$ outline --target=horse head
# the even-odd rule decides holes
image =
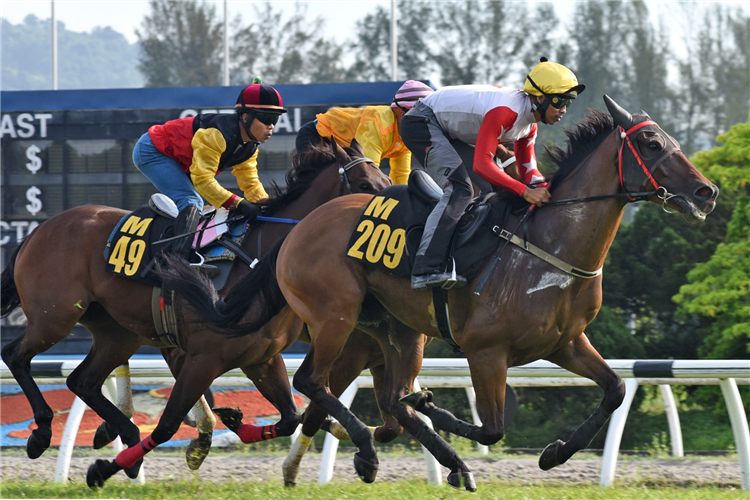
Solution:
[[[644,198],[661,204],[665,207],[680,212],[687,221],[703,220],[714,208],[719,191],[717,187],[702,175],[681,151],[679,143],[662,129],[645,113],[634,115],[620,107],[610,96],[604,95],[604,101],[611,116],[618,127],[621,142],[618,157],[618,166],[621,186],[625,192],[634,194],[634,198]]]
[[[341,148],[333,136],[330,140],[333,153],[339,163],[339,174],[341,179],[342,193],[345,183],[349,193],[376,193],[392,184],[390,178],[382,172],[378,166],[370,159],[365,156],[362,146],[354,138],[349,147]]]

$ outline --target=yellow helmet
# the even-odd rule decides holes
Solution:
[[[563,96],[567,98],[574,99],[585,89],[585,85],[579,83],[574,73],[566,67],[558,63],[550,62],[543,56],[540,61],[531,71],[527,77],[523,90],[529,94],[536,96],[555,95]]]

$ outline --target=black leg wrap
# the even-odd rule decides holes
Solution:
[[[596,435],[606,423],[612,414],[605,411],[600,405],[590,417],[574,431],[571,437],[563,446],[558,449],[558,460],[561,464],[568,460],[573,454],[587,447]]]
[[[612,414],[604,410],[600,405],[594,413],[581,425],[574,431],[568,442],[564,442],[559,440],[547,446],[542,452],[539,462],[540,469],[549,470],[555,466],[563,464],[575,453],[587,447]]]
[[[363,446],[369,446],[372,440],[372,435],[368,427],[366,426],[353,415],[350,410],[343,406],[334,416],[348,432],[352,441],[358,448],[362,449]]]
[[[454,472],[461,470],[467,470],[465,465],[460,458],[455,450],[432,429],[424,425],[414,437],[437,459],[440,464]]]
[[[468,423],[457,418],[450,412],[440,408],[429,402],[424,408],[422,412],[431,419],[434,426],[439,429],[448,432],[467,438],[472,439],[471,435],[473,430],[476,426]]]

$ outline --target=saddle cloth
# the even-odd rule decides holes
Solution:
[[[423,171],[414,171],[410,177],[408,186],[398,185],[387,188],[377,194],[365,208],[347,247],[347,256],[387,273],[406,278],[410,277],[413,264],[427,218],[439,198],[439,191],[426,189],[416,176],[427,176]],[[500,239],[492,232],[492,226],[499,224],[501,228],[508,213],[501,214],[499,209],[487,203],[486,197],[475,199],[469,206],[460,221],[453,238],[451,257],[455,258],[457,273],[471,279],[479,273],[486,258],[498,247]]]
[[[174,236],[175,219],[166,217],[155,211],[147,204],[123,217],[109,237],[104,252],[107,272],[133,279],[156,287],[161,286],[161,281],[152,271],[155,260],[161,252],[171,246],[171,241],[158,243]],[[199,225],[199,232],[192,238],[193,248],[198,244],[202,245],[196,251],[203,255],[206,262],[219,265],[221,272],[214,282],[217,289],[222,288],[232,262],[236,256],[235,252],[221,245],[222,240],[231,240],[236,248],[240,246],[247,229],[245,221],[235,222],[227,229],[219,229],[228,218],[225,211],[212,212],[203,217]],[[213,217],[218,214],[218,221]]]

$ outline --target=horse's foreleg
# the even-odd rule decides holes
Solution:
[[[37,354],[45,349],[38,350],[29,348],[29,343],[24,333],[5,346],[2,350],[2,358],[29,402],[32,409],[37,428],[33,430],[27,440],[26,450],[29,458],[34,459],[38,458],[50,445],[52,434],[51,424],[55,414],[46,402],[38,386],[31,375],[31,359]]]
[[[381,343],[386,362],[386,373],[383,379],[383,384],[380,394],[380,406],[385,409],[436,458],[439,463],[451,471],[448,477],[448,484],[455,488],[463,487],[469,491],[476,491],[476,485],[473,475],[467,466],[458,455],[454,448],[423,422],[411,407],[402,404],[401,400],[408,390],[413,387],[414,381],[421,367],[424,341],[424,336],[413,337],[416,342],[412,344],[405,344],[406,335],[402,330],[399,335],[400,343],[397,350],[388,340]]]
[[[214,412],[218,415],[227,427],[238,435],[243,443],[252,443],[293,434],[299,424],[299,417],[289,383],[287,371],[281,354],[277,354],[264,363],[251,365],[242,368],[243,372],[252,380],[261,394],[280,411],[280,420],[273,425],[259,426],[242,423],[242,412],[231,408],[214,408]]]
[[[411,407],[430,418],[434,427],[445,432],[449,432],[485,445],[490,445],[499,441],[504,436],[504,403],[507,368],[500,361],[501,357],[485,353],[472,353],[467,355],[472,375],[472,380],[477,396],[477,406],[483,425],[479,426],[459,419],[450,412],[437,406],[433,402],[433,396],[431,392],[426,390],[409,394],[401,398],[400,402]],[[484,357],[494,358],[491,364],[480,360]],[[481,371],[472,369],[471,366],[482,366]]]
[[[186,462],[190,470],[198,470],[209,453],[212,440],[213,431],[216,424],[216,420],[203,394],[191,410],[198,433],[198,437],[191,440],[185,451]],[[161,352],[170,369],[175,379],[178,377],[186,355],[184,351],[176,348],[162,348]]]
[[[595,381],[604,391],[604,398],[598,407],[588,419],[575,430],[567,442],[559,440],[547,446],[540,456],[539,465],[544,471],[564,463],[575,453],[587,447],[605,424],[612,414],[621,404],[625,395],[625,386],[622,378],[610,368],[591,344],[583,333],[563,348],[554,353],[546,359],[572,372]]]
[[[326,339],[321,339],[312,334],[314,341],[303,362],[294,377],[294,387],[315,402],[326,412],[334,417],[344,427],[359,451],[355,454],[354,463],[358,476],[365,482],[370,483],[375,480],[379,464],[371,433],[368,427],[364,424],[332,394],[327,386],[331,366],[342,349],[350,329],[345,331],[346,326],[338,318],[334,323],[329,323],[325,329],[327,333],[334,332],[340,327],[342,335]],[[321,342],[320,349],[316,349],[316,341]],[[331,343],[325,342],[332,339]]]
[[[87,485],[92,488],[102,486],[106,480],[120,470],[131,468],[142,460],[145,455],[159,445],[169,440],[178,430],[185,416],[210,386],[214,379],[224,371],[212,357],[208,359],[192,359],[184,364],[176,381],[165,408],[154,431],[147,438],[119,453],[114,461],[98,460],[88,468],[86,479]]]
[[[117,391],[115,405],[125,417],[131,419],[135,412],[133,403],[131,381],[129,367],[127,362],[115,369],[115,379]],[[116,439],[118,435],[116,430],[105,419],[98,427],[95,432],[93,442],[93,448],[99,450]]]

